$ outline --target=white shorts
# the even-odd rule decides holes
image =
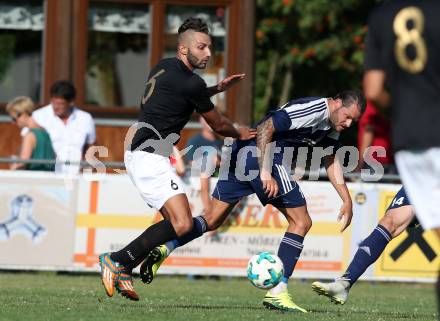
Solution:
[[[414,207],[418,219],[425,230],[440,227],[440,148],[431,148],[429,149],[417,151],[413,150],[400,151],[396,153],[395,159],[402,182],[410,202]]]
[[[167,200],[176,195],[184,193],[183,184],[181,180],[175,172],[170,162],[169,158],[159,155],[142,151],[125,151],[124,160],[127,171],[132,181],[139,191],[142,197],[149,206],[160,210]]]

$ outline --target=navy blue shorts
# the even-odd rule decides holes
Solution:
[[[404,206],[411,205],[409,201],[405,191],[403,187],[396,193],[396,194],[388,208],[387,211],[389,210],[398,208]]]
[[[263,189],[262,182],[259,178],[251,181],[241,181],[236,178],[235,175],[230,173],[228,179],[229,180],[219,180],[213,192],[212,196],[221,201],[228,203],[235,203],[244,197],[255,193],[263,205],[271,204],[278,208],[286,208],[299,207],[307,204],[298,184],[294,180],[290,180],[291,188],[286,190],[282,185],[281,179],[273,175],[279,187],[279,193],[274,197],[269,199]]]
[[[263,188],[262,182],[259,175],[252,180],[244,180],[237,176],[235,172],[235,166],[231,166],[227,179],[219,179],[212,195],[214,198],[227,203],[235,203],[244,197],[255,193],[263,205],[270,204],[278,208],[292,208],[307,205],[304,196],[298,184],[289,174],[289,170],[282,165],[281,156],[275,158],[272,170],[272,177],[276,180],[279,189],[278,194],[274,197],[269,199]],[[250,170],[259,171],[258,163],[256,157],[249,157],[246,161],[246,173],[249,173]]]
[[[411,205],[405,191],[403,187],[396,193],[396,194],[392,201],[387,210],[388,211],[392,209],[396,209],[401,207]],[[411,222],[408,227],[414,227],[419,225],[419,220],[415,217]]]

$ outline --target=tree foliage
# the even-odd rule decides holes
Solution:
[[[256,97],[254,118],[258,119],[270,108],[281,104],[293,97],[316,96],[331,96],[342,90],[359,88],[361,84],[363,58],[364,40],[368,15],[371,9],[381,0],[257,0],[256,57]]]
[[[2,80],[6,73],[6,71],[9,67],[14,57],[14,51],[16,44],[16,40],[14,35],[5,33],[0,33],[0,81]]]

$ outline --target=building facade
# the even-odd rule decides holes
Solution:
[[[255,1],[250,0],[28,0],[0,0],[0,110],[3,114],[0,124],[3,139],[0,143],[0,157],[7,157],[15,153],[20,140],[19,131],[10,122],[4,111],[5,104],[15,96],[24,95],[30,96],[40,106],[49,102],[49,87],[55,81],[61,79],[72,80],[78,91],[76,105],[92,114],[97,124],[97,144],[107,147],[110,155],[104,160],[119,161],[123,156],[123,141],[128,127],[137,117],[138,107],[149,70],[162,58],[174,56],[176,51],[177,28],[186,17],[195,16],[205,19],[209,25],[213,41],[213,55],[209,66],[200,73],[209,86],[234,73],[247,73],[247,79],[226,93],[217,95],[212,100],[225,114],[238,123],[247,124],[251,122],[253,92]],[[183,134],[182,145],[188,136],[197,129],[197,125],[190,125]]]

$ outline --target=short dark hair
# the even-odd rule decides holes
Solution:
[[[185,20],[180,27],[179,26],[178,33],[179,35],[183,33],[188,30],[192,30],[197,32],[201,32],[209,35],[209,29],[207,23],[203,20],[199,18],[191,17]]]
[[[74,86],[70,81],[64,80],[59,80],[52,84],[50,88],[50,96],[53,97],[59,97],[63,98],[68,101],[71,101],[75,99],[76,95],[76,90]]]
[[[366,100],[364,96],[361,91],[357,90],[352,90],[347,91],[344,91],[337,94],[334,98],[335,100],[337,99],[341,99],[343,107],[348,107],[352,105],[352,104],[356,104],[359,108],[362,115],[363,114],[366,108]]]

